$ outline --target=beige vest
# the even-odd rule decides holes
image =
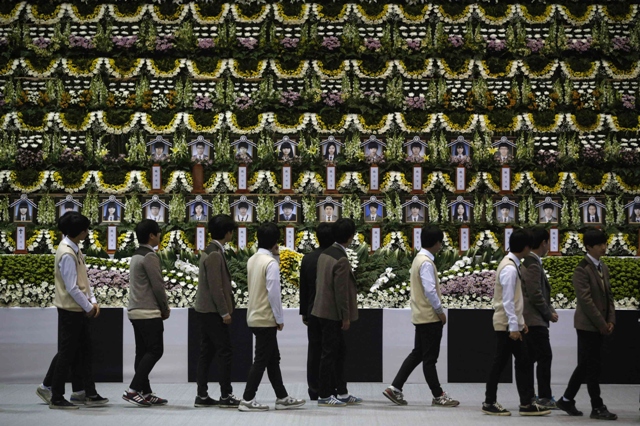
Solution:
[[[431,304],[425,295],[420,275],[420,269],[425,262],[430,262],[435,273],[435,285],[437,294],[440,299],[442,298],[436,266],[428,256],[419,254],[414,259],[410,271],[410,305],[412,313],[412,324],[423,324],[439,322],[441,321]]]
[[[500,282],[500,275],[503,269],[509,265],[515,266],[514,262],[509,257],[505,256],[498,266],[496,273],[496,279],[494,291],[493,304],[494,312],[493,319],[494,331],[509,331],[508,318],[504,309],[503,300],[503,288]],[[525,324],[523,314],[523,310],[524,306],[523,302],[522,285],[519,273],[516,279],[516,285],[514,295],[514,301],[515,313],[518,319],[519,330],[523,329]]]
[[[60,271],[59,266],[60,261],[63,255],[68,254],[72,256],[76,263],[77,271],[77,285],[84,294],[89,298],[89,283],[86,266],[79,256],[83,256],[80,250],[78,256],[70,246],[64,243],[60,243],[56,252],[54,268],[55,286],[54,306],[66,310],[76,312],[83,312],[82,307],[78,305],[66,289],[65,284]]]
[[[260,253],[256,253],[251,257],[247,263],[247,280],[248,288],[247,321],[248,327],[276,327],[276,323],[271,306],[268,299],[268,292],[266,286],[266,271],[269,264],[277,261],[269,255]]]

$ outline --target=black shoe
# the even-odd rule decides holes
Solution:
[[[85,399],[85,405],[89,406],[104,405],[108,403],[109,399],[103,397],[98,394],[94,395],[96,396],[86,396]]]
[[[213,407],[219,405],[218,401],[207,396],[203,398],[199,396],[196,396],[194,404],[194,407]]]
[[[604,406],[597,408],[593,409],[590,415],[591,420],[592,419],[605,420],[617,420],[618,416],[615,414],[609,412],[606,406],[602,405]]]
[[[519,414],[523,416],[542,416],[550,414],[551,412],[550,410],[539,406],[537,403],[534,402],[526,406],[520,405],[519,410]]]
[[[483,403],[482,406],[482,412],[489,415],[500,416],[510,416],[511,414],[510,412],[501,406],[498,402],[494,402],[493,404]]]
[[[218,402],[218,407],[223,408],[238,408],[240,404],[240,402],[235,396],[230,394],[227,398],[223,398],[221,397]]]
[[[50,409],[68,409],[66,410],[74,409],[78,409],[79,407],[75,405],[63,398],[63,399],[55,401],[52,400],[49,406]]]
[[[570,401],[565,401],[562,397],[556,401],[556,405],[558,409],[565,411],[568,415],[573,416],[582,416],[583,414],[581,411],[577,410],[574,400]]]

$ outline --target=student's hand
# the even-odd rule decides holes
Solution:
[[[551,318],[551,322],[558,322],[559,317],[557,313],[552,313]]]
[[[282,331],[284,327],[284,323],[280,324],[277,324],[277,327],[278,331]]]
[[[341,327],[343,331],[348,331],[350,327],[350,320],[348,319],[343,319],[342,322],[342,327]]]
[[[168,319],[170,316],[170,308],[167,308],[167,310],[165,312],[161,313],[161,318],[164,320]]]
[[[609,335],[610,333],[610,329],[609,324],[605,324],[601,326],[600,325],[599,330],[600,334],[605,335]]]
[[[96,314],[95,312],[94,318],[97,318],[100,314],[101,311],[99,305],[97,303],[93,304],[93,305],[96,310]]]
[[[93,308],[88,312],[87,311],[85,315],[89,318],[94,318],[96,314],[97,310],[97,305],[95,304],[93,304]]]
[[[308,326],[308,317],[304,316],[302,316],[302,321],[305,326]]]
[[[608,323],[609,334],[612,334],[614,329],[614,324],[612,323]]]
[[[525,324],[523,329],[523,333],[526,334],[528,334],[529,330],[527,325]]]
[[[445,313],[440,313],[442,314],[438,314],[438,316],[444,326],[446,324],[447,320]]]
[[[522,336],[520,332],[519,331],[509,332],[509,338],[515,341],[520,340],[522,340]]]
[[[225,315],[227,316],[222,317],[223,321],[224,324],[228,325],[232,323],[232,318],[230,314]]]

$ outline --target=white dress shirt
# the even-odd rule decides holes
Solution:
[[[284,322],[281,295],[281,289],[279,265],[279,262],[272,262],[267,266],[266,273],[266,287],[268,294],[268,299],[277,324],[283,324]],[[258,249],[258,253],[267,254],[273,257],[272,253],[268,250],[262,248]]]
[[[421,265],[419,273],[425,297],[427,298],[437,314],[442,314],[443,310],[441,302],[436,290],[436,284],[435,271],[431,262],[426,261]],[[426,255],[433,263],[434,259],[434,255],[429,251],[423,248],[419,251],[419,255]]]
[[[77,286],[77,275],[76,262],[70,254],[64,254],[61,258],[58,266],[67,291],[78,305],[86,312],[90,312],[93,308],[93,303],[97,303],[91,286],[89,286],[89,297]],[[69,245],[78,256],[79,248],[75,243],[68,238],[66,236],[61,243]],[[84,258],[79,260],[84,263]]]
[[[503,306],[508,319],[509,327],[509,332],[514,332],[519,331],[518,317],[515,312],[515,306],[514,301],[517,279],[519,274],[518,269],[520,266],[520,260],[512,253],[508,253],[507,256],[516,264],[507,264],[502,270],[499,277],[500,283],[503,287],[502,300]]]
[[[600,260],[595,259],[594,257],[587,253],[587,257],[593,262],[596,268],[597,269],[598,269],[600,264]]]

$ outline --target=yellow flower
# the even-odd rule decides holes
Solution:
[[[379,130],[385,126],[387,122],[389,116],[386,114],[382,116],[382,117],[378,123],[369,125],[366,121],[362,115],[358,115],[358,120],[363,130],[368,132],[372,131],[376,131]]]
[[[33,192],[37,188],[38,188],[42,185],[46,175],[44,171],[39,172],[38,178],[36,180],[32,185],[26,186],[22,186],[17,180],[17,176],[15,171],[10,171],[9,179],[15,187],[19,188],[23,192]]]
[[[321,74],[323,74],[328,77],[335,77],[333,78],[339,77],[344,73],[345,67],[345,63],[347,62],[343,62],[337,69],[333,70],[329,70],[325,68],[323,63],[321,60],[317,60],[316,63],[317,67]]]
[[[423,5],[422,9],[419,15],[412,15],[408,12],[404,10],[404,6],[400,4],[396,6],[396,10],[399,11],[403,18],[410,21],[418,22],[422,22],[425,20],[425,16],[428,11],[430,7],[430,5],[429,4]]]
[[[115,3],[113,9],[113,10],[116,17],[121,18],[130,18],[137,17],[142,11],[141,9],[146,6],[146,4],[140,5],[137,7],[136,11],[131,14],[122,13],[119,9]]]
[[[280,272],[283,280],[299,288],[299,278],[300,266],[303,256],[304,255],[288,249],[280,249]]]
[[[444,17],[449,19],[453,21],[458,21],[466,17],[469,13],[469,9],[472,5],[467,5],[460,14],[456,15],[449,15],[449,14],[445,12],[444,8],[442,6],[438,6],[440,14]]]
[[[177,6],[176,10],[173,14],[169,15],[164,15],[161,10],[159,6],[155,5],[154,6],[154,12],[157,17],[162,20],[169,21],[175,21],[179,19],[183,11],[184,7],[187,7],[184,5],[175,5]]]
[[[262,126],[263,116],[263,114],[259,114],[257,118],[257,124],[252,126],[244,127],[240,126],[237,120],[237,118],[236,114],[232,113],[231,115],[231,119],[233,126],[243,132],[247,133],[251,133]]]
[[[34,17],[39,20],[51,20],[58,16],[60,12],[60,7],[61,9],[62,5],[58,5],[52,13],[48,14],[43,14],[38,12],[38,6],[36,5],[31,5],[31,11]]]
[[[333,22],[342,20],[344,17],[348,8],[349,4],[345,3],[337,16],[328,16],[322,13],[323,7],[322,5],[318,4],[316,9],[317,13],[319,19],[323,21]]]
[[[524,19],[529,23],[545,23],[548,18],[554,10],[553,5],[548,5],[542,15],[535,16],[530,14],[527,6],[522,4],[520,6]]]
[[[370,21],[373,21],[383,19],[388,13],[389,4],[385,4],[382,9],[381,12],[376,15],[369,15],[365,9],[359,4],[356,6],[361,16]]]
[[[194,131],[201,132],[213,132],[219,124],[220,120],[220,115],[215,115],[212,122],[211,126],[203,126],[197,123],[194,118],[193,114],[188,114],[187,122],[190,129]]]
[[[210,24],[220,23],[224,14],[228,11],[228,5],[224,4],[220,11],[219,15],[213,16],[208,16],[206,17],[202,15],[201,9],[199,3],[191,3],[192,9],[198,20],[198,21]]]
[[[147,125],[155,132],[159,133],[163,133],[170,129],[174,128],[175,122],[180,118],[180,114],[176,114],[173,118],[168,124],[164,125],[156,125],[154,124],[150,115],[147,115]]]
[[[453,131],[461,131],[470,127],[473,121],[474,117],[471,113],[466,123],[460,126],[456,124],[453,123],[446,114],[442,114],[442,118]]]

